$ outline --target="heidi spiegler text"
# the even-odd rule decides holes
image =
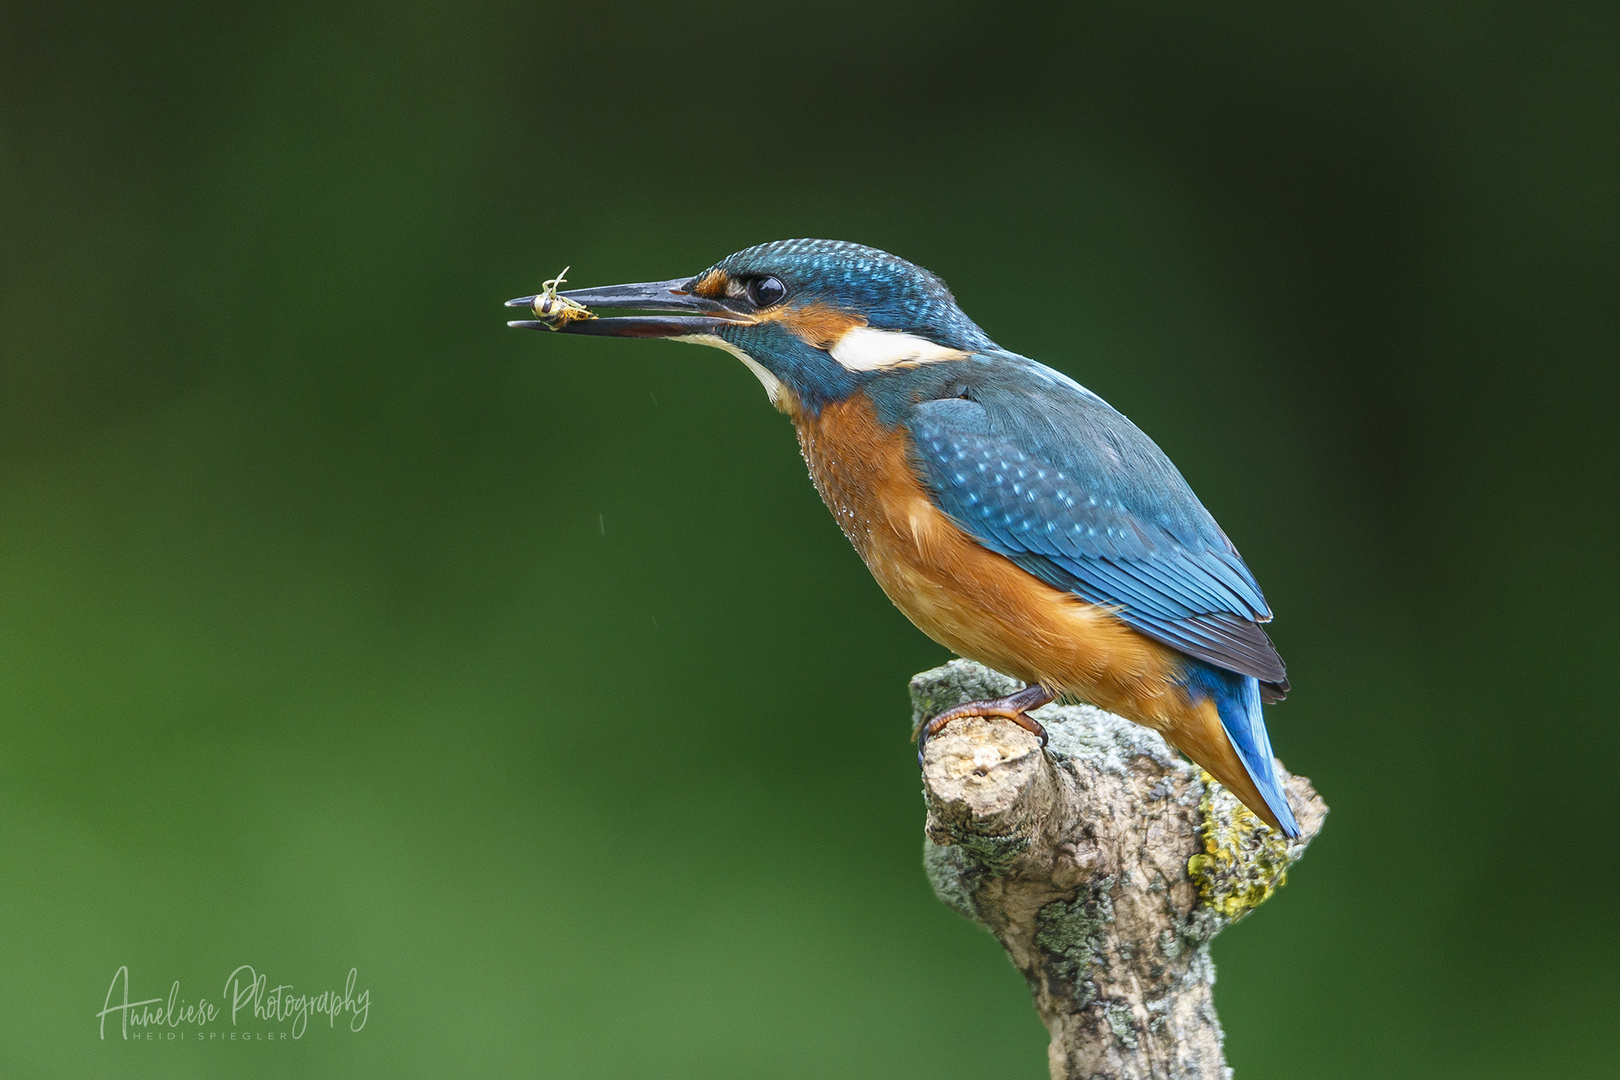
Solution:
[[[100,1038],[106,1040],[109,1017],[116,1022],[115,1033],[130,1041],[198,1042],[299,1040],[306,1034],[311,1016],[327,1018],[329,1028],[336,1029],[336,1019],[343,1017],[350,1032],[360,1032],[369,1018],[370,991],[357,988],[358,971],[351,967],[341,990],[333,988],[303,993],[292,983],[270,984],[268,975],[241,964],[227,977],[220,1000],[204,997],[191,1000],[182,997],[179,979],[172,983],[167,996],[131,1001],[131,975],[127,964],[117,968],[97,1016]]]

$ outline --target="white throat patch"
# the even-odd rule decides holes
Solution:
[[[829,351],[832,358],[848,371],[873,371],[900,364],[918,364],[963,359],[968,353],[942,346],[923,338],[899,331],[877,329],[857,325],[846,331]]]
[[[745,364],[757,377],[765,389],[772,404],[781,407],[782,384],[778,378],[757,361],[735,345],[714,334],[694,334],[674,337],[670,340],[698,344],[718,348],[734,356]]]

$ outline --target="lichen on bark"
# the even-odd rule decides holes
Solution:
[[[1223,919],[1225,925],[1238,920],[1271,897],[1287,880],[1287,868],[1303,851],[1304,843],[1290,844],[1286,837],[1271,829],[1205,771],[1200,773],[1206,791],[1198,806],[1202,817],[1199,833],[1204,850],[1189,859],[1188,871],[1198,888],[1202,904]]]

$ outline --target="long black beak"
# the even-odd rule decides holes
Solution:
[[[728,324],[749,321],[747,317],[731,311],[718,303],[687,291],[693,279],[676,279],[671,281],[628,284],[564,291],[557,295],[590,309],[605,308],[713,314],[680,314],[579,319],[564,322],[556,326],[542,320],[511,320],[508,326],[531,329],[555,329],[559,332],[604,336],[643,337],[673,337],[709,333]],[[533,309],[537,296],[529,296],[506,301],[506,307]]]

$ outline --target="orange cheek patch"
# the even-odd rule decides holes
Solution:
[[[829,349],[839,341],[849,329],[866,325],[866,320],[858,315],[823,304],[807,304],[762,314],[758,319],[762,322],[777,322],[807,343],[819,349]]]
[[[723,271],[712,270],[692,284],[691,293],[710,299],[716,299],[724,297],[729,278]]]

